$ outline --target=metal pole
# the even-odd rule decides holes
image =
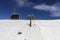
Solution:
[[[31,27],[32,25],[31,20],[30,18],[30,22],[29,26]]]

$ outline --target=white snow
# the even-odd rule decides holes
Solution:
[[[29,27],[29,20],[0,20],[0,40],[60,40],[60,20],[32,20],[32,27]],[[18,32],[22,32],[22,34],[18,34]]]

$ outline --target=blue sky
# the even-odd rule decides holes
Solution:
[[[27,19],[28,14],[34,14],[35,18],[41,20],[49,20],[56,19],[60,19],[60,0],[0,0],[0,19],[10,19],[11,14],[13,13],[14,7],[16,7],[16,12],[19,13],[20,17],[20,19]]]

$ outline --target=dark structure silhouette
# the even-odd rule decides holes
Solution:
[[[19,14],[15,12],[16,8],[14,8],[14,11],[11,16],[11,19],[19,19]]]
[[[33,14],[29,15],[28,14],[28,18],[30,21],[29,27],[30,26],[31,28],[32,24],[32,20],[35,20],[35,18]]]
[[[11,14],[11,19],[19,19],[19,14],[13,14],[12,16]]]

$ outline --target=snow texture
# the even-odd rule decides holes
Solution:
[[[32,20],[32,25],[33,26],[29,27],[29,22],[30,24],[29,20],[0,20],[0,40],[60,40],[60,20]],[[21,32],[19,35],[18,32]]]

